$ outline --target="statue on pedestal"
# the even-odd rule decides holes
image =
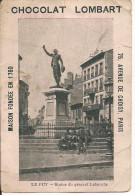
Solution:
[[[43,47],[43,49],[48,56],[52,57],[51,66],[53,69],[53,75],[57,85],[53,87],[61,88],[59,87],[61,87],[59,83],[60,83],[61,73],[62,71],[62,74],[65,70],[65,67],[63,65],[63,61],[61,57],[62,56],[58,54],[58,50],[56,49],[53,50],[53,53],[49,53],[46,49],[44,44]],[[61,65],[60,67],[59,60],[61,64]]]

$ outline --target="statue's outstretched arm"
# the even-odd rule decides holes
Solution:
[[[60,55],[59,60],[60,60],[62,67],[63,65],[63,61]]]
[[[51,57],[54,55],[50,53],[46,50],[46,49],[44,45],[43,44],[43,48],[46,54]]]

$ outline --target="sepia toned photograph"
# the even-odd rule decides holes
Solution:
[[[26,18],[28,19],[18,19],[18,82],[19,86],[18,90],[19,96],[19,181],[66,181],[107,180],[109,181],[114,180],[114,101],[113,90],[114,86],[113,77],[113,55],[113,19],[105,18],[96,18],[68,19],[64,18],[46,19]]]
[[[0,56],[1,76],[1,184],[2,192],[33,192],[35,193],[66,192],[128,192],[132,187],[131,175],[132,171],[131,160],[132,147],[131,138],[132,100],[132,34],[131,30],[132,24],[132,4],[130,0],[119,0],[119,2],[108,0],[90,0],[85,2],[81,0],[63,1],[48,0],[34,1],[3,0],[1,3],[1,32],[0,36],[1,46]]]

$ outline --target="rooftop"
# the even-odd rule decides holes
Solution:
[[[110,49],[110,50],[102,52],[96,55],[92,58],[85,62],[81,65],[82,69],[83,69],[89,66],[90,65],[91,65],[96,62],[103,58],[104,58],[105,53],[110,51],[114,49]]]

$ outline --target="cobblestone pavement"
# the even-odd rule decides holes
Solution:
[[[113,178],[113,167],[111,166],[104,167],[103,166],[99,167],[95,167],[87,168],[89,167],[83,168],[72,169],[59,171],[55,171],[42,173],[34,173],[24,174],[20,174],[20,180],[23,181],[62,181],[79,180],[112,180]],[[55,182],[53,182],[54,184],[55,186]]]
[[[67,153],[57,154],[52,153],[36,152],[33,151],[29,152],[20,152],[19,158],[20,162],[20,169],[29,168],[36,168],[60,166],[74,165],[79,164],[90,163],[96,161],[103,161],[110,160],[104,155],[106,154],[87,154],[85,155],[81,153],[80,155],[76,154],[65,154]]]

